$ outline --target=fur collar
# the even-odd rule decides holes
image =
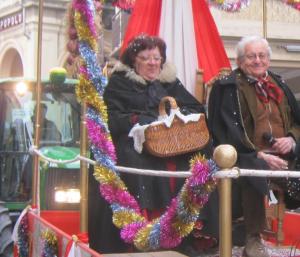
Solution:
[[[117,62],[113,69],[113,72],[123,71],[126,72],[126,77],[131,80],[142,84],[143,85],[147,85],[147,81],[145,79],[135,72],[135,70],[130,68],[130,67],[120,62]],[[174,65],[170,63],[166,62],[163,66],[163,68],[158,78],[159,81],[163,83],[170,83],[175,81],[176,79],[176,69]]]

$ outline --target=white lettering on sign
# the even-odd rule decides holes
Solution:
[[[2,31],[11,27],[21,24],[23,21],[23,14],[21,10],[20,12],[14,13],[7,16],[3,17],[0,18],[0,31]]]

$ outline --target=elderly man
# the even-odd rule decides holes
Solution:
[[[300,111],[292,92],[280,77],[268,70],[270,65],[271,50],[267,41],[263,38],[256,36],[250,36],[241,39],[237,46],[237,68],[228,75],[216,81],[213,86],[210,94],[208,110],[208,121],[215,145],[224,144],[232,144],[238,152],[238,160],[236,165],[241,168],[252,169],[266,169],[279,170],[288,169],[297,140],[300,135]],[[264,200],[268,192],[267,179],[255,177],[242,177],[233,182],[233,192],[239,196],[233,195],[233,209],[233,215],[241,208],[246,230],[246,243],[243,253],[243,257],[269,257],[268,252],[261,241],[261,233],[265,227],[265,211]]]

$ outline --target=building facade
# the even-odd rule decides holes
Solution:
[[[285,4],[280,0],[266,0],[264,7],[263,0],[251,0],[249,5],[237,12],[228,12],[215,7],[210,7],[213,16],[220,34],[223,40],[226,51],[233,68],[235,64],[235,55],[234,48],[238,40],[243,36],[251,34],[258,34],[267,37],[271,45],[273,53],[272,60],[272,70],[281,74],[291,87],[295,94],[300,100],[300,11]],[[20,76],[29,77],[36,77],[37,66],[38,10],[38,0],[6,0],[0,2],[0,77]],[[66,63],[68,55],[66,47],[67,37],[66,29],[68,22],[67,11],[70,0],[44,0],[44,4],[42,52],[42,65],[41,70],[42,78],[47,77],[50,69],[56,66],[69,67]],[[114,10],[108,3],[102,12],[103,24],[99,39],[99,61],[103,62],[118,49],[130,14]]]
[[[299,100],[300,98],[300,10],[297,10],[279,0],[266,0],[264,5],[264,1],[260,0],[251,0],[249,6],[240,10],[239,12],[227,12],[211,6],[211,11],[220,34],[222,37],[227,54],[234,68],[235,64],[235,46],[237,42],[242,36],[251,35],[261,35],[267,38],[270,44],[272,51],[271,69],[279,74],[286,80]]]
[[[39,8],[37,0],[8,0],[0,2],[0,77],[22,76],[30,78],[36,77],[37,65],[38,33],[38,26]],[[42,65],[41,69],[42,77],[47,76],[51,67],[63,65],[67,57],[67,53],[65,48],[66,36],[65,28],[66,20],[66,8],[69,1],[59,0],[44,0],[42,44]]]

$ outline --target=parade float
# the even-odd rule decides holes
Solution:
[[[182,175],[188,177],[182,189],[167,207],[165,212],[158,219],[148,220],[143,216],[136,201],[128,192],[125,185],[119,177],[119,171],[128,172],[128,169],[116,166],[115,152],[107,126],[107,118],[106,107],[102,98],[104,87],[101,69],[96,57],[97,49],[97,32],[94,19],[95,8],[93,0],[72,0],[73,15],[69,25],[76,29],[72,37],[76,42],[81,60],[80,72],[76,87],[76,95],[81,105],[77,112],[81,116],[80,129],[80,145],[76,144],[76,150],[69,152],[67,148],[72,145],[62,145],[64,154],[57,148],[43,148],[42,143],[41,118],[41,106],[43,102],[42,81],[40,77],[41,53],[41,47],[38,48],[38,60],[35,100],[37,107],[35,111],[35,134],[31,145],[28,149],[32,155],[33,170],[32,189],[33,187],[32,199],[23,210],[16,222],[13,233],[14,245],[14,255],[22,257],[29,256],[104,256],[88,248],[87,225],[87,165],[95,165],[95,177],[99,182],[101,194],[110,204],[113,211],[113,219],[115,224],[121,231],[120,236],[127,242],[131,243],[142,252],[149,252],[156,251],[156,256],[172,256],[173,252],[167,252],[181,243],[182,239],[193,230],[198,216],[210,193],[216,187],[216,177],[220,177],[220,189],[224,193],[221,202],[221,227],[220,256],[232,256],[230,198],[230,178],[236,176],[240,176],[243,172],[235,170],[229,175],[218,173],[219,168],[230,169],[234,166],[236,155],[233,149],[227,146],[215,153],[215,160],[207,160],[199,156],[191,160],[191,171]],[[62,204],[58,207],[45,208],[43,204],[47,205],[51,204],[51,190],[42,182],[48,172],[42,170],[48,170],[58,168],[56,174],[57,180],[53,183],[58,183],[62,179],[61,170],[80,162],[80,167],[72,167],[77,173],[77,178],[71,181],[80,181],[76,186],[80,188],[80,204],[70,203],[73,208],[67,207],[63,210]],[[296,214],[286,212],[286,218],[283,225],[285,232],[285,244],[293,246],[286,251],[272,252],[272,256],[297,256],[299,233],[295,228],[299,227],[299,219]],[[195,37],[195,47],[198,57],[195,69],[200,68],[204,70],[204,81],[207,82],[219,73],[221,68],[230,68],[225,55],[222,63],[216,63],[212,68],[206,67],[209,63],[200,56],[201,49],[209,47],[200,43]],[[198,11],[207,8],[204,1],[191,1],[193,5]],[[39,33],[40,40],[42,30],[42,13],[43,1],[40,0]],[[88,160],[87,143],[88,139],[96,161]],[[56,79],[60,82],[50,83],[52,87],[62,88],[60,78]],[[198,29],[200,39],[206,32],[211,36],[212,32]],[[143,1],[136,1],[137,8],[144,8]],[[157,22],[156,32],[144,31],[153,35],[159,31]],[[64,195],[65,199],[75,199],[72,195]],[[152,1],[162,8],[161,1]],[[290,172],[288,176],[298,176]],[[233,255],[239,257],[240,252]],[[78,144],[78,137],[74,140]],[[46,196],[42,202],[44,192]],[[159,250],[166,250],[160,254]],[[224,49],[219,51],[224,54]],[[214,46],[220,46],[219,42]]]

